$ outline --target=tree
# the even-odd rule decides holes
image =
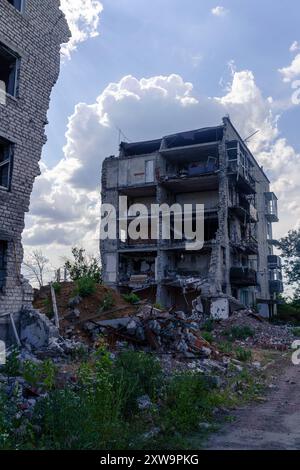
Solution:
[[[72,253],[74,260],[67,260],[64,266],[69,273],[72,280],[75,281],[85,277],[93,279],[95,282],[100,284],[102,281],[102,275],[101,270],[98,259],[90,255],[86,255],[85,250],[81,248],[73,247],[72,249]]]
[[[25,270],[25,276],[30,280],[36,281],[41,289],[44,284],[44,279],[45,275],[48,270],[49,261],[43,254],[41,250],[34,250],[33,252],[29,253],[23,263]]]
[[[284,269],[288,285],[295,287],[295,298],[300,298],[300,229],[289,231],[286,237],[281,238],[276,244],[277,247],[280,251],[284,261]]]

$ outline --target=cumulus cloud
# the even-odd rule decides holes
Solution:
[[[212,7],[211,13],[215,16],[222,17],[220,16],[225,16],[228,12],[228,11],[225,7],[221,6],[217,6],[213,8]]]
[[[298,41],[294,41],[291,45],[290,48],[290,52],[296,52],[300,50],[300,45]]]
[[[138,79],[130,75],[124,77],[118,82],[109,84],[92,104],[81,103],[76,106],[73,114],[69,119],[63,158],[53,169],[42,165],[42,174],[36,181],[32,197],[31,210],[27,220],[24,236],[25,245],[42,247],[46,255],[52,259],[55,252],[57,265],[58,257],[66,254],[72,245],[77,244],[86,247],[89,251],[98,252],[100,201],[100,186],[101,164],[105,157],[118,152],[119,128],[133,141],[152,139],[180,131],[194,129],[219,124],[222,117],[228,113],[244,139],[257,130],[261,131],[250,140],[250,147],[275,182],[275,186],[283,195],[285,211],[292,202],[297,186],[296,175],[300,173],[300,168],[291,176],[294,164],[298,168],[300,159],[286,141],[279,136],[277,125],[277,117],[272,114],[272,100],[264,97],[257,86],[252,71],[232,71],[232,81],[229,88],[223,96],[209,98],[196,94],[192,84],[176,74]]]
[[[61,0],[61,8],[65,15],[68,22],[71,33],[71,38],[67,44],[63,45],[62,50],[62,55],[65,57],[70,58],[71,53],[76,49],[78,44],[90,38],[95,37],[99,34],[98,28],[99,28],[100,17],[103,7],[99,0]]]
[[[300,76],[300,53],[299,55],[298,53],[289,66],[278,69],[281,74],[284,82],[290,82],[296,78]]]

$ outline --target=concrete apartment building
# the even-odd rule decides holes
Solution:
[[[22,309],[31,305],[32,290],[21,274],[21,265],[23,257],[22,242],[21,238],[24,227],[24,215],[29,209],[30,198],[35,178],[40,174],[39,165],[42,148],[46,141],[44,128],[47,123],[47,114],[51,91],[59,75],[60,63],[60,46],[69,40],[69,29],[58,0],[0,0],[0,339],[5,339],[11,332],[11,317],[17,322]]]
[[[280,258],[273,253],[272,223],[278,221],[276,195],[270,191],[270,182],[227,116],[219,126],[180,133],[152,141],[132,143],[121,143],[119,157],[109,157],[103,162],[102,179],[102,202],[114,205],[118,214],[119,195],[127,196],[129,205],[142,203],[149,207],[153,204],[196,203],[205,204],[204,247],[196,251],[186,250],[185,240],[152,240],[133,240],[119,236],[114,240],[101,240],[101,249],[104,280],[107,284],[122,291],[133,290],[168,307],[175,305],[177,309],[205,311],[216,317],[226,316],[234,306],[258,306],[260,313],[266,316],[276,311],[276,298],[283,290]]]

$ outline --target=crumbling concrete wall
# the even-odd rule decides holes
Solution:
[[[24,227],[24,215],[29,209],[30,197],[35,179],[40,173],[39,164],[42,148],[46,141],[45,129],[51,91],[58,77],[60,68],[60,50],[61,44],[67,42],[70,34],[66,20],[60,8],[60,0],[26,0],[24,11],[20,12],[6,0],[0,0],[0,42],[16,54],[19,58],[16,96],[6,95],[6,99],[0,105],[0,137],[4,138],[13,145],[13,164],[10,189],[7,190],[0,188],[0,239],[7,241],[6,274],[5,284],[0,293],[0,316],[10,313],[15,314],[17,319],[22,308],[30,306],[32,296],[30,286],[23,278],[21,274],[21,266],[23,258],[23,251],[21,238]],[[7,320],[3,316],[0,320],[0,339],[6,339],[9,331],[6,325]]]

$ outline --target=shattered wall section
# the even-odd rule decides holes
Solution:
[[[9,333],[7,319],[3,316],[11,313],[16,315],[16,321],[22,308],[31,305],[31,289],[21,275],[21,264],[23,259],[22,236],[25,212],[29,210],[30,197],[35,179],[40,173],[39,164],[42,148],[46,141],[44,128],[47,123],[47,114],[51,91],[58,77],[60,68],[60,50],[61,44],[68,41],[69,35],[68,25],[60,8],[60,0],[26,0],[24,12],[20,12],[6,0],[0,0],[0,43],[17,56],[16,84],[14,97],[10,91],[0,103],[0,137],[10,143],[12,150],[11,180],[7,188],[0,187],[0,240],[7,240],[7,253],[5,265],[5,282],[0,294],[0,338],[5,339]]]

